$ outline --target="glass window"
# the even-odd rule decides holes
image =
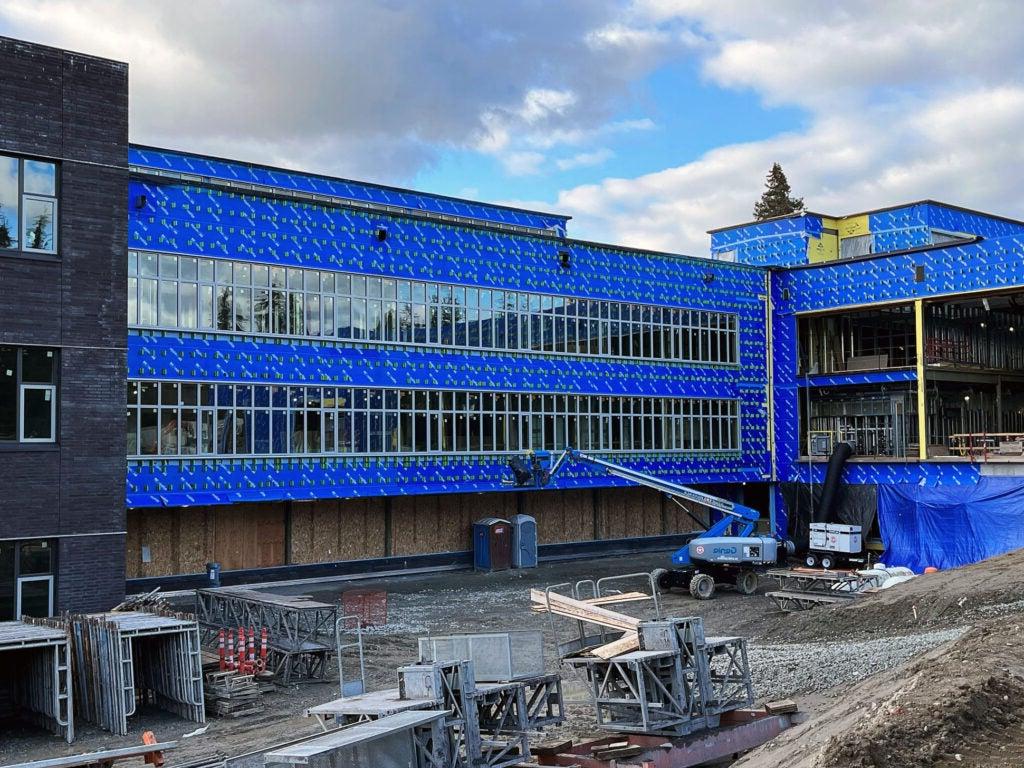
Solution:
[[[34,383],[55,383],[55,365],[56,355],[54,350],[50,349],[29,347],[22,349],[22,381]]]
[[[55,226],[57,205],[56,200],[26,195],[23,198],[23,229],[25,233],[24,250],[56,253]]]
[[[56,397],[57,355],[56,350],[41,348],[0,347],[0,441],[51,442],[56,441]]]
[[[180,275],[183,280],[191,280],[193,281],[198,279],[198,261],[196,258],[182,257],[179,260],[179,265]]]
[[[19,575],[39,575],[53,573],[53,549],[46,540],[38,541],[22,542],[19,547]]]
[[[0,250],[21,250],[40,253],[57,253],[57,165],[46,161],[26,160],[8,156],[0,156]]]
[[[21,427],[20,438],[22,442],[55,442],[56,400],[56,387],[52,385],[26,384],[21,387]]]
[[[18,385],[18,349],[13,347],[0,347],[0,440],[7,441],[13,441],[17,439],[17,407]]]
[[[0,155],[0,249],[17,249],[19,245],[19,162],[17,158],[9,157]]]
[[[56,195],[56,166],[52,163],[43,161],[27,160],[24,163],[24,192],[52,197]]]

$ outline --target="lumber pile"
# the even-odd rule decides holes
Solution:
[[[640,592],[627,592],[618,594],[606,595],[596,598],[592,598],[578,601],[585,604],[603,606],[645,600],[652,600],[651,595]],[[546,612],[546,606],[535,604],[531,607],[534,612]]]
[[[230,671],[211,673],[207,675],[204,691],[206,710],[209,714],[224,717],[238,718],[262,712],[264,707],[259,686],[252,674],[240,674]]]
[[[618,655],[639,649],[639,638],[637,629],[640,623],[639,619],[607,609],[593,601],[577,600],[563,595],[532,589],[530,594],[534,609],[569,618],[577,619],[608,628],[621,630],[625,633],[617,640],[593,649],[589,653],[604,659],[608,659]],[[607,602],[607,598],[598,598]],[[613,596],[619,599],[623,596]]]
[[[117,612],[124,612],[150,610],[154,609],[163,610],[169,610],[170,608],[165,601],[164,596],[160,594],[160,588],[158,587],[147,593],[142,593],[126,597],[125,600],[110,610]]]

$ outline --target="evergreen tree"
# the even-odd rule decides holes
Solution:
[[[2,206],[0,206],[0,248],[11,248],[13,244],[13,241],[8,223],[6,217],[2,211]]]
[[[803,199],[792,197],[790,185],[779,163],[775,162],[766,177],[765,190],[761,198],[755,205],[753,213],[755,219],[759,221],[775,217],[801,212],[804,208]]]

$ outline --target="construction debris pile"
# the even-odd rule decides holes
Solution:
[[[204,693],[207,713],[222,717],[236,718],[261,713],[264,709],[260,688],[254,676],[250,674],[240,674],[230,671],[207,673]]]

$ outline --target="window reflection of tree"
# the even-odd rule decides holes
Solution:
[[[30,233],[29,248],[37,250],[49,250],[51,242],[51,229],[50,224],[51,218],[49,214],[45,213],[41,213],[34,218]]]

